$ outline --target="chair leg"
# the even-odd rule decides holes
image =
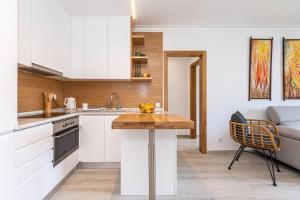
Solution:
[[[239,161],[240,156],[241,156],[244,151],[246,147],[243,146],[236,159],[236,161]]]
[[[241,145],[235,155],[233,159],[228,168],[230,171],[231,167],[236,160],[238,156],[242,150],[243,146]]]
[[[280,172],[279,163],[277,158],[276,153],[277,152],[273,151],[275,161],[277,170],[277,172]]]
[[[273,182],[273,186],[277,186],[276,181],[275,173],[274,168],[274,163],[275,165],[274,161],[272,151],[269,151],[270,155],[271,163],[270,161],[270,165],[268,159],[268,158],[266,154],[265,150],[263,150],[265,158],[265,159],[267,163],[268,168]]]

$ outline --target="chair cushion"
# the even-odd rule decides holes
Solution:
[[[231,121],[237,123],[247,124],[247,121],[245,117],[238,111],[236,111],[231,117]]]
[[[300,121],[300,106],[272,106],[267,108],[267,114],[270,120],[274,122],[276,125],[281,124],[285,122],[287,122]]]
[[[247,121],[245,117],[238,111],[236,111],[233,115],[232,113],[231,120],[231,121],[236,123],[247,124]],[[246,126],[244,129],[246,135],[248,135],[249,131],[248,133],[248,129]]]
[[[299,141],[300,141],[300,129],[295,128],[281,125],[279,126],[278,127],[280,135],[280,136],[292,139]]]

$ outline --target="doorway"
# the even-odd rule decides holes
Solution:
[[[207,118],[207,103],[206,98],[207,100],[206,81],[206,51],[165,51],[164,54],[164,107],[168,112],[169,107],[168,102],[169,94],[168,87],[169,89],[168,80],[169,62],[169,58],[176,57],[197,57],[198,59],[189,66],[190,68],[190,110],[191,108],[190,116],[191,120],[196,121],[197,110],[199,111],[200,120],[199,121],[199,152],[206,154],[207,152],[207,132],[206,128]],[[196,66],[199,66],[199,83],[198,87],[199,93],[199,108],[196,110],[196,87],[197,89],[196,82],[196,76],[197,70]],[[191,132],[191,138],[196,138],[197,132],[196,134],[196,128]],[[196,123],[195,126],[196,127]]]

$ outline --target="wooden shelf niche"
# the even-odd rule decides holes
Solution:
[[[131,80],[137,82],[146,81],[150,81],[148,82],[152,81],[152,77],[132,77]]]
[[[132,56],[132,63],[135,64],[147,64],[148,62],[148,57],[146,56]]]
[[[145,42],[144,43],[144,38],[146,38],[142,35],[133,35],[132,38],[132,45],[135,46],[143,46]]]

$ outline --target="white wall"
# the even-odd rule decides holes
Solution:
[[[228,122],[232,113],[239,109],[246,117],[257,118],[266,118],[265,111],[268,105],[300,105],[300,101],[296,100],[282,101],[282,37],[291,38],[300,38],[300,27],[282,28],[278,27],[217,27],[206,27],[208,28],[186,29],[158,28],[136,28],[137,31],[164,31],[164,50],[207,50],[207,113],[207,123],[208,145],[208,150],[215,150],[234,149],[237,147],[229,136],[229,131]],[[248,101],[248,81],[249,59],[249,36],[256,37],[274,37],[273,50],[272,89],[272,101],[262,100],[256,100]],[[224,138],[222,143],[217,142],[219,138]]]
[[[188,119],[190,119],[190,65],[194,61],[190,58],[179,58],[173,57],[168,59],[168,112],[176,114],[186,117]],[[187,130],[178,130],[178,135],[189,135],[191,131]]]

